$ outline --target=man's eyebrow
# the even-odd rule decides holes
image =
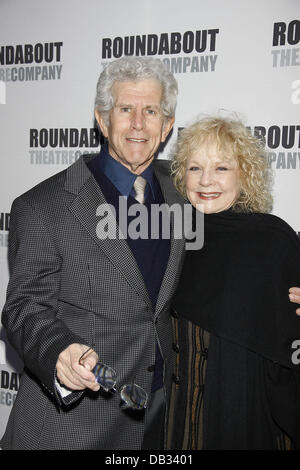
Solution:
[[[133,107],[133,105],[132,104],[120,103],[119,104],[115,104],[115,106],[120,107]]]
[[[128,107],[132,108],[136,106],[132,104],[120,103],[118,103],[114,105],[117,107]],[[158,109],[162,108],[158,105],[157,105],[148,104],[143,107],[145,108],[152,108]]]

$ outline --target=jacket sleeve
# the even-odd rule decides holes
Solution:
[[[64,402],[55,386],[55,380],[56,364],[59,354],[72,343],[84,343],[82,338],[72,333],[62,321],[56,317],[58,309],[58,302],[60,287],[60,281],[61,257],[52,237],[31,206],[21,196],[14,201],[11,212],[8,257],[10,276],[7,292],[7,298],[2,314],[2,321],[7,333],[8,340],[17,351],[24,364],[49,392],[54,395],[60,405]],[[73,399],[68,398],[67,402],[70,403],[79,397],[83,392],[72,392]]]
[[[269,361],[266,370],[267,371],[265,379],[270,406],[270,411],[273,419],[285,432],[291,438],[296,449],[300,450],[300,370],[299,351],[295,350],[293,345],[295,341],[298,346],[300,338],[300,318],[296,313],[297,305],[290,302],[288,296],[288,288],[300,285],[300,243],[299,239],[293,230],[289,226],[284,226],[286,232],[284,236],[280,238],[280,243],[277,243],[277,261],[279,268],[278,270],[280,277],[276,279],[276,302],[278,307],[273,321],[277,323],[278,339],[278,347],[286,352],[286,357],[285,366]]]

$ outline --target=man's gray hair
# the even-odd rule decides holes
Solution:
[[[158,80],[162,87],[162,101],[161,105],[163,114],[166,120],[174,117],[176,108],[178,89],[177,82],[173,74],[168,71],[160,59],[148,57],[127,57],[127,56],[109,63],[105,68],[100,75],[97,85],[95,104],[95,111],[100,112],[107,126],[109,125],[109,111],[114,107],[112,92],[112,88],[115,82],[120,82],[137,81],[147,79],[154,79]]]

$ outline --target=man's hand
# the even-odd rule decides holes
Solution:
[[[289,289],[289,297],[291,302],[295,303],[300,304],[300,288],[298,287],[294,287]],[[296,311],[297,315],[300,315],[300,309],[299,307]]]
[[[83,390],[87,388],[93,391],[98,391],[100,387],[96,381],[92,370],[95,366],[98,360],[98,356],[95,351],[84,345],[75,343],[70,345],[63,351],[60,354],[56,365],[57,377],[62,385],[72,390]],[[85,352],[86,353],[80,361],[80,358]]]

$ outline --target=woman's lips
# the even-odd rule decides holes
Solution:
[[[222,193],[220,192],[212,192],[210,193],[198,192],[198,197],[203,200],[213,200],[218,198]]]

